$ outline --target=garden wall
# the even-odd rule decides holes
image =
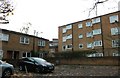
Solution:
[[[120,57],[103,57],[95,58],[97,57],[91,58],[86,57],[74,58],[57,58],[53,57],[55,58],[45,58],[46,60],[50,62],[56,64],[54,65],[59,65],[63,64],[67,65],[68,64],[73,64],[86,65],[120,65]],[[12,59],[14,60],[4,60],[7,62],[14,65],[14,67],[17,67],[18,66],[18,62],[21,60],[16,60]]]
[[[53,58],[55,59],[51,58],[53,59],[48,59],[49,61],[54,63],[55,64],[74,64],[87,65],[120,65],[120,58],[118,57],[101,57],[97,58],[93,57],[95,58],[82,57],[80,58],[71,58],[73,59],[67,58],[69,59],[65,58]]]

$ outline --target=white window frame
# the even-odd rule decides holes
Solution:
[[[87,32],[86,35],[88,37],[93,37],[93,32]]]
[[[29,44],[29,39],[30,38],[26,37],[20,37],[20,43],[25,44]],[[22,38],[23,38],[23,42],[22,39]],[[26,41],[27,41],[27,42],[26,43]]]
[[[7,34],[0,33],[0,40],[3,41],[9,41],[9,35]]]
[[[93,35],[98,35],[102,33],[101,29],[97,29],[93,30]]]
[[[114,27],[116,28],[111,28],[111,35],[116,35],[120,34],[120,28],[118,27]]]
[[[93,43],[87,43],[87,48],[93,48],[94,47]]]
[[[67,47],[68,46],[64,45],[62,47],[62,51],[66,51]],[[65,46],[65,50],[64,48]]]
[[[72,49],[72,44],[68,44],[67,47],[67,49]],[[71,47],[68,47],[69,46]]]
[[[66,39],[72,39],[72,34],[68,34],[70,35],[67,35]]]
[[[67,25],[66,28],[67,30],[72,29],[72,25],[70,24],[71,25]]]
[[[100,17],[92,19],[92,24],[95,24],[100,22]]]
[[[83,28],[82,23],[80,23],[79,25],[78,23],[78,28]]]
[[[103,57],[103,53],[94,53],[92,54],[88,54],[87,57]]]
[[[79,34],[79,39],[82,39],[83,38],[83,34]]]
[[[94,41],[94,46],[102,46],[102,40],[96,40],[98,41]]]
[[[112,40],[112,47],[120,47],[120,40],[116,39],[117,40]]]
[[[66,37],[65,35],[62,39],[63,42],[66,42]]]
[[[65,33],[66,33],[67,29],[66,31],[66,28],[63,28],[62,32]]]
[[[30,57],[31,57],[31,53],[29,52],[23,52],[22,54],[22,58],[29,57],[28,56],[28,53],[30,53]],[[23,53],[25,53],[25,57],[23,55]]]
[[[79,46],[80,49],[84,48],[83,47],[83,44],[80,43]],[[82,47],[80,47],[81,45]]]
[[[110,23],[115,23],[117,21],[118,23],[119,18],[118,20],[118,15],[113,15],[109,17],[110,21]]]
[[[44,48],[45,44],[45,41],[43,40],[39,40],[38,42],[38,46],[43,46]]]
[[[120,55],[117,51],[117,53],[113,53],[113,56],[120,56]]]
[[[86,22],[86,26],[89,27],[93,26],[91,25],[93,24],[89,21],[90,22]]]

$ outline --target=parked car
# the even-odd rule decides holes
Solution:
[[[54,64],[51,63],[46,61],[45,59],[34,57],[28,57],[26,58],[22,58],[19,63],[19,69],[23,71],[30,71],[39,73],[40,72],[52,72],[54,69]]]
[[[0,61],[0,78],[10,78],[10,76],[14,73],[14,69],[13,65],[10,64],[2,61],[1,59]]]

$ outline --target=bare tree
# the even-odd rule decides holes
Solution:
[[[96,1],[94,5],[93,4],[93,8],[90,8],[88,18],[90,16],[91,10],[92,12],[95,8],[96,10],[96,17],[97,15],[97,8],[98,4],[101,4],[109,0],[103,0],[105,1],[96,0],[98,1],[94,0]]]
[[[10,15],[10,14],[13,15],[14,6],[12,0],[0,0],[0,23],[2,24],[6,24],[10,22],[6,19],[6,17]]]
[[[24,25],[26,26],[23,26],[20,30],[21,34],[22,33],[28,34],[29,28],[30,28],[32,24],[29,22]]]

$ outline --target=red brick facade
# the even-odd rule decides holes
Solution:
[[[23,57],[27,57],[31,56],[32,53],[30,52],[43,52],[41,53],[48,52],[49,50],[49,40],[42,38],[41,38],[34,36],[30,35],[17,32],[7,30],[3,29],[1,29],[1,34],[0,32],[1,39],[0,44],[1,42],[1,49],[3,52],[3,58],[6,59],[18,59]],[[39,44],[38,46],[39,42],[41,42],[40,45]],[[41,44],[42,42],[42,46]]]
[[[70,51],[74,51],[89,50],[93,50],[97,51],[97,52],[102,54],[102,56],[114,56],[114,54],[118,53],[118,47],[120,47],[120,46],[117,45],[116,47],[114,39],[115,40],[116,40],[120,39],[120,11],[116,11],[118,12],[115,12],[100,16],[84,20],[76,22],[61,26],[60,25],[58,30],[59,34],[59,36],[58,34],[59,40],[58,50],[59,52]],[[115,34],[116,33],[118,34]]]

